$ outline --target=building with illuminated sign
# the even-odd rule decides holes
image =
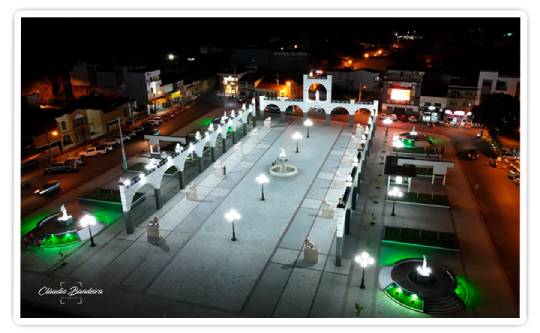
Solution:
[[[388,70],[385,75],[383,83],[383,88],[381,92],[382,107],[382,111],[390,113],[403,114],[411,114],[419,112],[420,100],[422,84],[422,80],[425,72],[421,71],[397,70]]]
[[[239,96],[239,80],[243,78],[247,74],[255,72],[255,69],[242,69],[238,70],[234,69],[233,70],[229,70],[221,72],[222,73],[217,73],[219,80],[220,89],[218,94],[222,96],[231,97],[235,97]]]

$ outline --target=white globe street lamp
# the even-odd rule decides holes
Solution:
[[[262,174],[256,177],[256,181],[261,185],[261,199],[259,200],[263,201],[265,200],[264,191],[264,184],[266,184],[269,182],[269,178],[264,174]]]
[[[304,125],[307,129],[307,136],[305,137],[309,138],[310,136],[310,127],[313,126],[313,121],[311,119],[307,118],[303,123]]]
[[[388,125],[390,125],[394,122],[393,121],[390,117],[386,117],[383,121],[383,124],[387,126],[385,130],[385,137],[387,137],[388,133]]]
[[[80,218],[79,223],[83,228],[88,227],[90,238],[91,243],[90,247],[95,247],[96,245],[94,241],[91,229],[91,226],[96,224],[96,218],[93,216],[87,213],[85,213],[81,219]]]
[[[354,260],[357,263],[362,267],[362,276],[360,288],[365,290],[365,268],[373,264],[374,264],[375,260],[370,256],[368,252],[364,251],[359,255],[355,256]]]
[[[401,191],[396,187],[393,188],[393,189],[388,192],[388,195],[393,198],[393,200],[392,211],[391,216],[395,216],[395,203],[397,198],[402,198],[403,196],[403,192]]]
[[[232,236],[231,241],[236,241],[237,239],[235,234],[235,230],[234,223],[241,218],[241,215],[234,209],[232,209],[225,213],[225,217],[232,225]]]
[[[299,153],[299,140],[303,138],[303,137],[300,132],[295,132],[292,136],[293,139],[296,140],[296,151],[294,152]]]

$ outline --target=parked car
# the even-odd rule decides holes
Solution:
[[[80,170],[78,166],[74,164],[57,163],[53,163],[52,165],[46,168],[45,169],[45,174],[65,173],[69,173],[76,172]]]
[[[399,121],[406,122],[408,121],[408,116],[404,114],[400,115],[399,114],[398,119]]]
[[[396,121],[398,120],[398,118],[396,114],[390,114],[389,116],[391,120]]]
[[[383,120],[387,117],[387,114],[385,113],[381,113],[380,115],[380,119]]]
[[[115,137],[111,137],[106,139],[101,142],[104,145],[113,147],[111,146],[113,146],[120,143],[120,139]]]
[[[416,116],[412,115],[408,117],[408,121],[414,123],[418,122],[418,120]]]
[[[468,149],[466,150],[461,151],[458,153],[458,157],[464,160],[477,160],[478,158],[478,151],[475,149]]]
[[[64,164],[68,164],[75,165],[78,167],[88,164],[80,157],[76,157],[78,158],[69,158],[63,161]]]
[[[152,121],[157,122],[161,124],[162,122],[163,124],[163,118],[160,116],[154,116],[149,120]]]
[[[140,126],[133,129],[133,130],[137,136],[140,133],[144,132],[145,130],[143,126]]]
[[[272,113],[280,113],[280,111],[279,107],[272,105],[268,105],[265,109],[265,111]]]
[[[61,184],[59,180],[51,180],[39,187],[34,191],[34,193],[42,196],[46,196],[51,195],[58,192],[61,188]]]
[[[162,122],[163,121],[158,121],[153,119],[149,121],[148,124],[150,124],[151,127],[155,127],[159,126]]]
[[[89,157],[100,156],[101,156],[107,153],[109,149],[104,145],[100,145],[98,146],[94,146],[88,147],[85,151],[81,152],[79,156]]]

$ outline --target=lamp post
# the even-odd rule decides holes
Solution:
[[[48,148],[49,156],[49,163],[52,164],[51,143],[50,145],[50,143],[49,134],[53,136],[54,137],[58,136],[58,131],[54,130],[49,133],[47,130],[46,135],[46,136]]]
[[[256,176],[256,180],[261,186],[261,199],[259,200],[263,201],[265,200],[264,191],[264,184],[265,184],[269,182],[269,178],[264,174],[262,174],[257,177]]]
[[[369,266],[370,265],[374,264],[374,258],[371,257],[368,252],[364,251],[359,255],[355,256],[355,262],[359,264],[362,268],[362,276],[360,288],[365,290],[365,268]]]
[[[310,127],[313,126],[313,122],[310,118],[306,119],[303,123],[304,125],[307,129],[307,136],[305,137],[309,138],[310,136]]]
[[[392,211],[391,216],[395,216],[395,206],[396,198],[402,198],[403,196],[403,192],[401,191],[396,187],[393,188],[393,189],[388,192],[388,195],[393,198],[393,200]]]
[[[85,213],[79,222],[82,227],[88,227],[89,232],[90,236],[91,247],[95,247],[96,245],[94,241],[91,229],[91,225],[95,225],[96,224],[96,220],[95,217],[87,213]]]
[[[403,142],[398,137],[393,140],[393,147],[396,148],[396,158],[399,158],[399,149],[403,148],[404,146]]]
[[[383,121],[383,124],[386,125],[385,133],[385,137],[387,137],[388,133],[388,125],[392,124],[393,122],[393,121],[390,117],[386,117]]]
[[[234,223],[241,218],[241,215],[234,209],[232,209],[225,213],[225,217],[232,225],[232,236],[231,241],[237,241],[237,239],[235,233],[235,228]]]
[[[293,139],[296,140],[296,151],[294,152],[299,153],[299,140],[303,138],[303,137],[299,132],[295,132],[292,136]]]

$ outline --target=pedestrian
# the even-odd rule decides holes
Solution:
[[[389,136],[388,135],[388,126],[385,130],[385,137]]]
[[[441,157],[444,157],[445,151],[445,147],[443,146],[441,146]]]

